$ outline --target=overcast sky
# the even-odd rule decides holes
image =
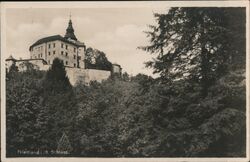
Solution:
[[[59,34],[64,36],[68,24],[70,11],[71,12],[73,25],[76,37],[81,41],[85,43],[87,47],[95,48],[106,53],[109,60],[113,63],[117,63],[121,65],[124,71],[134,75],[138,73],[144,73],[150,75],[152,74],[152,70],[145,68],[144,62],[151,59],[152,55],[136,48],[148,44],[146,36],[143,31],[148,30],[147,25],[156,23],[152,13],[166,13],[168,9],[167,5],[163,6],[162,5],[157,7],[124,7],[100,8],[96,7],[84,8],[14,8],[8,8],[6,11],[6,38],[7,54],[11,55],[15,58],[29,58],[29,46],[39,39],[45,37]]]

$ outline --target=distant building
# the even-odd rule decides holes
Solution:
[[[79,41],[76,37],[74,33],[74,29],[73,28],[71,19],[70,19],[67,27],[65,36],[57,35],[42,38],[37,41],[31,45],[29,49],[30,53],[30,59],[23,59],[17,60],[11,56],[6,59],[6,67],[8,71],[11,65],[14,64],[18,67],[19,71],[23,71],[27,70],[26,63],[32,63],[37,70],[43,70],[45,71],[49,69],[55,58],[58,58],[63,61],[67,75],[72,85],[74,85],[78,82],[83,82],[88,84],[91,81],[96,81],[100,82],[108,78],[111,74],[117,74],[121,75],[121,66],[117,64],[113,64],[111,71],[104,70],[88,69],[85,68],[85,61],[86,47],[84,43]]]
[[[49,68],[49,66],[45,60],[40,58],[38,59],[22,59],[18,60],[14,58],[12,57],[14,56],[8,56],[10,57],[5,60],[6,62],[6,68],[8,72],[10,67],[13,63],[14,64],[19,68],[17,69],[21,72],[27,70],[26,64],[24,63],[30,63],[34,65],[34,69],[39,70],[48,70]]]
[[[11,54],[6,60],[6,61],[5,65],[7,70],[9,71],[10,66],[13,64],[15,64],[16,60],[16,59],[13,58]]]
[[[113,74],[117,74],[121,75],[122,71],[122,69],[120,65],[115,63],[113,64],[112,65],[112,72]]]
[[[67,27],[65,36],[63,37],[60,35],[56,35],[47,37],[40,39],[30,46],[29,50],[31,59],[44,59],[49,65],[53,63],[53,61],[56,57],[62,60],[63,61],[65,66],[72,67],[81,68],[85,68],[84,64],[84,60],[86,47],[84,43],[77,40],[76,35],[75,37],[74,31],[71,20],[69,20],[68,27]]]

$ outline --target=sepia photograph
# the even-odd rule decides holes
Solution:
[[[174,158],[177,162],[180,157],[186,161],[194,158],[203,159],[216,158],[229,161],[249,161],[249,118],[249,30],[249,1],[205,1],[201,2],[195,1],[184,2],[172,1],[140,1],[99,2],[1,2],[1,161],[13,161],[27,159],[32,162],[38,159],[42,161],[75,158],[81,161],[93,158],[118,160],[125,159],[129,161],[137,160],[141,161],[148,160],[154,161]]]

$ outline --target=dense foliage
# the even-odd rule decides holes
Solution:
[[[18,152],[23,152],[27,150],[34,151],[39,151],[44,154],[47,150],[49,155],[51,150],[58,150],[57,147],[61,145],[59,142],[64,133],[68,138],[73,137],[73,130],[72,125],[74,125],[74,118],[76,111],[76,106],[75,97],[65,71],[62,60],[55,59],[52,66],[47,73],[31,69],[23,72],[19,72],[11,69],[16,69],[14,63],[6,77],[6,94],[7,102],[6,100],[7,126],[7,153],[9,156],[18,154]]]
[[[41,150],[56,150],[61,144],[59,143],[64,133],[68,138],[69,144],[65,146],[66,150],[71,151],[71,155],[80,156],[100,156],[104,157],[119,156],[157,156],[245,156],[245,89],[244,76],[240,71],[229,74],[217,81],[217,84],[210,88],[209,95],[203,100],[196,91],[200,88],[197,84],[192,86],[181,80],[172,85],[161,84],[147,76],[141,75],[131,78],[131,81],[123,80],[108,80],[102,84],[94,82],[89,86],[85,86],[80,84],[72,90],[65,92],[53,95],[46,91],[46,95],[41,94],[42,88],[42,81],[45,77],[44,73],[37,72],[31,76],[27,73],[18,73],[18,77],[8,81],[7,96],[7,144],[9,153],[13,153],[14,149]]]
[[[125,73],[120,77],[111,78],[101,83],[91,82],[89,86],[80,83],[73,88],[70,84],[61,60],[55,59],[51,68],[48,72],[43,72],[32,69],[20,73],[14,64],[6,75],[6,84],[7,152],[7,156],[24,156],[23,151],[39,151],[39,156],[59,156],[67,155],[63,152],[70,153],[66,156],[104,157],[246,157],[246,95],[245,62],[245,39],[243,35],[245,31],[243,18],[236,19],[237,25],[228,22],[233,17],[244,16],[244,10],[237,8],[173,8],[166,14],[156,14],[157,26],[151,26],[153,31],[149,32],[151,40],[151,44],[143,49],[157,55],[155,60],[146,63],[162,76],[155,79],[142,73],[132,77]],[[173,42],[174,51],[167,51],[169,40]],[[169,38],[169,33],[178,32],[174,38]],[[234,40],[227,40],[231,32]],[[209,84],[205,86],[203,80],[204,76]],[[185,58],[188,53],[193,56],[189,59]],[[192,60],[194,67],[189,69]],[[38,156],[30,153],[26,156]],[[212,47],[215,51],[211,53]]]
[[[85,61],[85,68],[90,69],[108,70],[111,70],[112,68],[112,64],[107,58],[105,53],[96,49],[91,48],[87,48],[86,50]]]
[[[157,54],[157,57],[152,61],[147,62],[147,66],[154,68],[155,72],[160,74],[164,79],[170,80],[182,78],[191,79],[201,84],[203,96],[205,96],[210,85],[214,83],[217,78],[223,75],[233,68],[244,68],[245,66],[246,41],[245,36],[245,32],[246,14],[243,8],[171,8],[167,14],[155,14],[157,21],[157,25],[155,26],[150,25],[151,31],[146,32],[150,38],[150,45],[141,48],[153,54]]]

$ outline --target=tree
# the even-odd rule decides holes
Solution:
[[[30,72],[31,73],[39,69],[39,67],[38,66],[31,63],[27,61],[23,62],[19,65],[23,70],[24,68],[26,72]]]
[[[152,144],[143,149],[146,154],[152,156],[166,156],[170,157],[183,156],[245,156],[246,149],[244,140],[236,140],[239,139],[245,139],[246,135],[245,116],[245,73],[245,10],[242,8],[171,8],[167,14],[155,14],[157,21],[157,26],[150,26],[152,31],[146,32],[150,38],[150,45],[140,48],[158,56],[153,60],[148,62],[146,66],[154,68],[155,73],[160,73],[161,77],[159,81],[156,85],[150,87],[150,96],[154,96],[151,91],[154,90],[159,98],[153,102],[158,106],[149,107],[149,111],[152,117],[152,121],[157,128],[154,132],[160,135],[148,143]],[[234,18],[238,17],[237,24],[229,22]],[[231,36],[234,40],[230,39]]]
[[[85,60],[85,64],[87,69],[92,69],[107,70],[111,71],[112,67],[112,63],[108,60],[105,53],[101,51],[91,48],[87,48],[86,53]]]
[[[150,25],[151,31],[146,32],[150,40],[150,45],[141,48],[151,53],[157,54],[157,57],[152,61],[147,62],[146,66],[154,68],[154,73],[160,73],[163,79],[172,80],[186,78],[199,82],[202,87],[202,94],[205,98],[209,87],[217,78],[222,76],[228,71],[229,67],[232,68],[232,63],[236,67],[240,65],[240,67],[244,66],[245,54],[245,10],[242,8],[200,8],[171,8],[167,14],[155,14],[157,25],[155,26]],[[231,23],[232,19],[237,17],[237,23]]]
[[[127,72],[124,72],[121,77],[122,77],[122,80],[125,81],[129,81],[130,80],[130,76],[129,75]]]
[[[44,109],[40,102],[41,97],[40,94],[42,86],[41,81],[45,73],[37,71],[33,73],[25,72],[20,73],[15,71],[15,75],[13,75],[13,71],[11,69],[10,73],[14,77],[10,77],[6,82],[6,145],[7,143],[6,150],[7,156],[18,156],[18,150],[25,151],[23,150],[37,151],[40,147],[42,149],[46,144],[40,135],[42,135],[43,130],[47,128],[42,125],[47,122],[47,116],[42,115]]]
[[[56,58],[53,62],[51,68],[47,71],[46,76],[43,81],[43,99],[42,104],[46,109],[46,114],[49,114],[48,121],[47,130],[51,130],[46,133],[45,138],[49,142],[48,148],[51,150],[57,150],[57,142],[62,136],[64,132],[69,132],[67,135],[71,144],[73,148],[76,143],[73,143],[74,139],[74,129],[75,118],[77,111],[75,96],[65,70],[63,63],[60,59]]]
[[[131,81],[133,81],[139,83],[140,87],[140,88],[144,93],[146,90],[150,90],[148,89],[153,85],[154,81],[154,79],[150,76],[144,74],[138,73],[140,74],[135,75],[137,76],[131,77]]]
[[[15,63],[15,61],[10,67],[8,71],[6,68],[6,79],[10,79],[14,77],[17,73],[18,72],[18,68]]]
[[[50,89],[51,90],[47,92],[49,92],[53,90],[56,92],[57,91],[61,91],[66,90],[71,88],[71,85],[67,76],[66,73],[64,66],[63,61],[57,58],[56,57],[53,61],[53,63],[50,69],[47,71],[45,80],[44,81],[44,86],[46,89],[46,90]]]

